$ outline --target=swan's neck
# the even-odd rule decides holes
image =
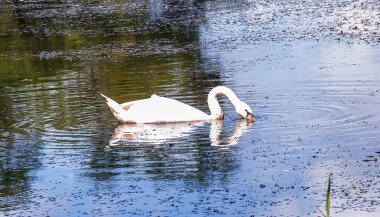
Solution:
[[[226,87],[222,86],[218,86],[214,88],[213,88],[208,95],[208,104],[211,114],[211,118],[215,118],[214,119],[222,117],[223,115],[220,105],[217,99],[217,97],[223,95],[227,97],[235,107],[240,101],[233,91],[230,89]]]

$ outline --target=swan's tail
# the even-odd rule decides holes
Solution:
[[[101,93],[99,94],[106,99],[107,104],[109,107],[114,116],[121,122],[125,122],[126,121],[125,118],[122,117],[126,115],[125,114],[126,111],[121,107],[122,106],[110,98],[106,96]]]

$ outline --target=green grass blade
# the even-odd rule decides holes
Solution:
[[[328,184],[326,196],[326,216],[329,217],[330,217],[330,213],[331,201],[330,197],[331,193],[331,181],[332,173],[330,172],[328,179]]]

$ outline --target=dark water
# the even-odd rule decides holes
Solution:
[[[331,211],[332,216],[378,216],[380,212],[379,134],[380,122],[380,58],[379,3],[374,1],[165,1],[0,1],[0,214],[7,216],[266,216],[321,216],[325,209],[328,173],[332,172]],[[213,123],[118,126],[98,93],[102,92],[120,102],[149,97],[152,93],[175,98],[207,112],[207,93],[216,85],[226,85],[253,108],[257,121],[251,125],[239,120],[227,100],[221,99],[226,116],[222,124]]]

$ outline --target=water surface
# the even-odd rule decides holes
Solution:
[[[315,2],[311,1],[236,1],[232,2],[196,1],[153,1],[25,1],[0,1],[0,210],[4,216],[138,216],[290,216],[321,215],[325,208],[328,173],[332,172],[331,212],[333,216],[379,216],[379,184],[380,70],[380,59],[378,23],[379,4],[374,1]],[[222,123],[204,123],[124,126],[118,125],[98,93],[102,92],[120,103],[147,97],[154,93],[179,100],[207,112],[207,93],[218,84],[227,86],[252,107],[257,121],[251,125],[239,119],[227,99],[220,99],[226,118]]]

